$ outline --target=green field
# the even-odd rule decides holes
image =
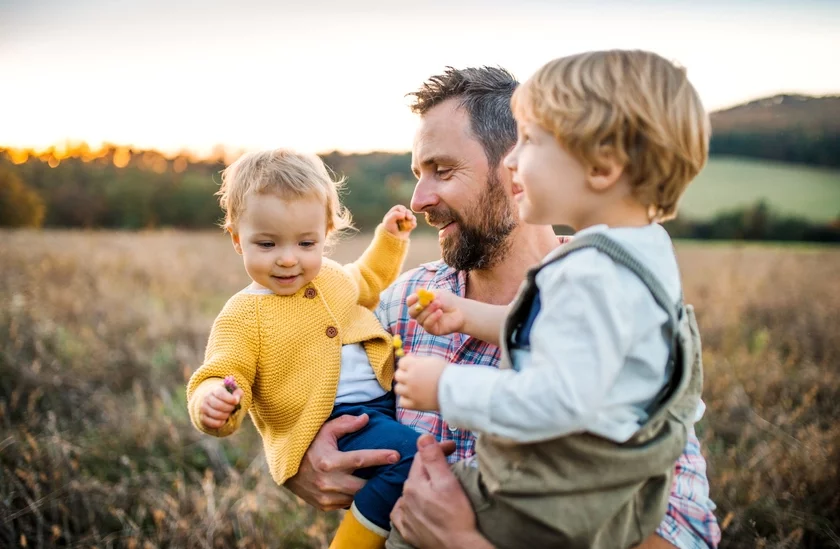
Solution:
[[[840,218],[840,170],[825,169],[772,161],[724,157],[715,157],[710,160],[707,166],[689,187],[680,207],[680,216],[698,220],[710,218],[723,211],[741,208],[763,200],[779,213],[808,219],[815,222],[827,222]]]

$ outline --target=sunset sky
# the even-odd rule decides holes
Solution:
[[[0,0],[0,146],[41,148],[73,139],[96,145],[106,142],[174,152],[185,148],[204,155],[217,143],[233,149],[284,146],[316,152],[410,149],[416,119],[408,110],[405,94],[447,66],[502,65],[523,80],[550,58],[592,49],[647,48],[685,65],[709,110],[780,92],[819,94],[840,93],[837,53],[840,49],[840,1],[782,1],[638,2],[523,0],[435,0],[291,1],[147,0]]]

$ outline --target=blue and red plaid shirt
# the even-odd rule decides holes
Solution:
[[[466,295],[466,273],[454,269],[437,260],[405,273],[383,293],[376,314],[383,326],[392,334],[400,334],[405,352],[428,356],[439,356],[451,363],[498,367],[500,360],[500,349],[496,346],[459,333],[446,336],[432,336],[410,319],[405,302],[407,297],[421,288],[432,290],[444,289],[460,296]],[[709,496],[709,486],[706,474],[706,464],[693,428],[691,429],[684,454],[678,459],[667,514],[656,533],[681,549],[717,548],[720,539],[720,529],[713,513],[715,506]],[[439,441],[453,440],[457,448],[448,461],[454,462],[468,458],[474,454],[475,438],[470,431],[450,427],[439,414],[397,408],[399,421],[422,433],[429,433]]]

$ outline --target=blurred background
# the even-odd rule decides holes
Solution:
[[[840,300],[840,77],[835,56],[840,49],[840,3],[828,0],[586,2],[431,0],[420,4],[385,0],[282,2],[56,0],[0,0],[0,418],[0,547],[326,547],[338,515],[314,511],[270,481],[252,425],[224,441],[203,437],[188,424],[183,385],[202,357],[211,322],[228,296],[247,284],[247,274],[217,224],[219,171],[246,149],[286,146],[318,154],[349,182],[345,200],[361,232],[334,251],[339,261],[357,258],[372,229],[392,203],[408,203],[415,183],[408,164],[415,125],[405,95],[448,66],[502,65],[523,80],[550,58],[592,49],[642,47],[683,64],[712,116],[711,160],[683,199],[679,218],[665,225],[676,240],[687,298],[696,305],[704,339],[708,414],[698,426],[725,547],[840,547]],[[421,227],[405,268],[440,257],[434,233]]]

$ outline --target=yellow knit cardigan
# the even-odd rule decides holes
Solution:
[[[379,294],[398,277],[409,243],[388,233],[380,225],[371,244],[358,261],[344,266],[326,258],[315,280],[292,296],[238,293],[230,299],[214,322],[206,350],[204,364],[192,375],[187,387],[188,408],[192,422],[202,432],[221,437],[236,432],[248,411],[261,437],[272,477],[279,485],[297,472],[301,459],[319,429],[333,410],[339,376],[342,345],[362,342],[377,378],[383,389],[390,391],[394,372],[391,338],[371,311],[379,302]],[[243,392],[240,409],[219,430],[205,429],[199,421],[199,409],[204,396],[228,375],[233,375]]]

